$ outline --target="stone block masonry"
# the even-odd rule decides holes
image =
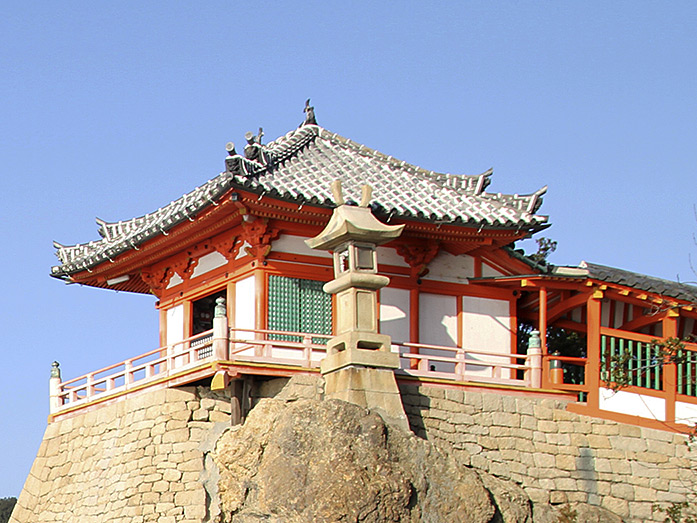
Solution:
[[[29,475],[10,519],[11,523],[207,523],[218,513],[216,471],[208,469],[205,455],[224,428],[230,426],[231,403],[229,394],[212,392],[208,387],[182,387],[141,393],[49,424]],[[318,376],[297,376],[289,387],[287,379],[258,380],[251,389],[252,402],[256,403],[260,398],[277,396],[291,400],[299,398],[320,398],[322,382]]]
[[[512,480],[521,485],[533,502],[556,504],[582,502],[607,508],[629,522],[663,521],[666,516],[652,511],[652,506],[657,503],[667,506],[672,502],[695,501],[691,496],[697,489],[697,449],[689,450],[686,436],[666,431],[648,429],[580,415],[568,412],[564,401],[477,391],[449,389],[406,384],[401,384],[402,400],[412,428],[416,434],[449,450],[460,462],[499,477]]]
[[[206,521],[209,502],[200,478],[204,463],[200,443],[217,422],[230,420],[230,399],[215,395],[205,388],[164,389],[139,395],[49,424],[34,463],[10,520],[14,523],[70,522],[91,523],[143,523],[148,522],[171,523],[199,523]]]
[[[662,521],[660,514],[651,512],[653,503],[681,502],[697,490],[697,450],[690,451],[685,436],[597,419],[568,412],[563,401],[495,393],[402,383],[400,387],[404,406],[414,432],[450,453],[463,464],[518,483],[536,505],[583,502],[607,508],[629,522]],[[203,387],[187,387],[146,392],[50,423],[11,519],[11,523],[150,523],[205,523],[215,520],[219,510],[217,468],[209,466],[210,452],[222,430],[230,425],[230,397]],[[296,376],[289,384],[287,379],[257,380],[251,390],[252,404],[267,396],[288,400],[321,397],[324,381],[318,376]]]

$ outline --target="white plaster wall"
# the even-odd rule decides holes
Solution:
[[[256,324],[256,306],[255,302],[256,294],[256,276],[252,275],[235,283],[235,319],[234,324],[235,328],[244,329],[254,329]],[[248,332],[233,332],[233,336],[238,339],[253,339],[255,334]],[[253,348],[239,352],[239,354],[254,355]],[[233,344],[233,350],[239,348],[239,344]]]
[[[378,264],[392,265],[397,266],[404,267],[408,267],[408,265],[402,256],[397,253],[395,249],[388,247],[377,247],[376,251],[377,255]]]
[[[457,298],[453,296],[442,295],[427,293],[419,293],[419,343],[452,347],[457,347]],[[421,353],[437,356],[454,357],[455,352],[432,349],[420,349]],[[431,365],[435,365],[435,370],[441,372],[454,372],[454,364],[446,362],[432,362]]]
[[[624,314],[625,307],[628,307],[628,305],[622,302],[616,301],[615,304],[615,315],[613,319],[612,328],[618,328],[622,325]]]
[[[167,310],[167,327],[166,331],[167,337],[167,345],[173,345],[173,351],[174,355],[184,352],[185,348],[185,344],[177,343],[184,339],[184,305],[178,305]],[[179,357],[175,357],[173,362],[175,368],[181,367],[187,363],[185,355]]]
[[[171,278],[166,288],[168,289],[176,286],[182,283],[184,280],[175,272]]]
[[[697,404],[688,403],[682,402],[676,402],[675,409],[676,422],[689,425],[693,425],[697,424]]]
[[[600,387],[599,392],[599,408],[603,410],[631,415],[639,416],[650,419],[665,421],[665,400],[661,398],[624,391],[619,391],[615,392],[609,389]]]
[[[467,296],[463,296],[462,301],[462,311],[463,347],[471,349],[504,354],[510,354],[513,334],[511,330],[510,302],[506,300],[500,300]],[[497,358],[492,356],[469,354],[466,360],[494,363],[511,363],[510,358]],[[492,368],[488,366],[471,365],[467,364],[467,371],[486,376],[492,376]],[[510,377],[510,371],[502,370],[501,377]]]
[[[201,257],[192,274],[192,278],[202,275],[210,271],[227,264],[227,259],[223,255],[216,251],[215,251]]]
[[[467,283],[469,278],[474,276],[474,259],[470,256],[464,255],[458,256],[442,251],[428,264],[429,271],[425,278],[431,280],[446,281],[460,283]]]
[[[488,277],[503,276],[504,274],[491,266],[483,262],[482,265],[482,276],[484,277]]]
[[[332,258],[332,255],[326,251],[313,249],[307,246],[304,241],[306,238],[298,236],[284,234],[272,242],[272,251],[277,252],[314,256],[328,258]]]
[[[184,339],[184,305],[178,305],[171,308],[166,311],[166,343],[169,345],[180,341]]]
[[[511,340],[513,334],[511,330],[510,301],[506,300],[500,300],[468,296],[464,296],[462,300],[463,320],[463,343],[466,348],[509,354],[511,350]]]
[[[380,292],[380,333],[390,335],[392,340],[398,342],[405,342],[410,341],[410,291],[405,289],[383,288]],[[392,352],[398,352],[398,347],[393,345]]]
[[[238,251],[238,253],[235,259],[237,260],[246,256],[248,256],[246,249],[252,246],[247,242],[245,241],[240,247]]]

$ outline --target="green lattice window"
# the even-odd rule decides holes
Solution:
[[[322,290],[324,282],[270,275],[269,279],[268,316],[268,330],[275,330],[323,334],[332,335],[332,313],[331,296]],[[279,339],[290,341],[301,341],[299,337],[293,336],[275,336]],[[313,338],[313,343],[322,343],[323,339]]]

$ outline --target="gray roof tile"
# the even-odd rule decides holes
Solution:
[[[626,286],[649,292],[697,303],[697,287],[690,285],[641,274],[622,269],[615,268],[583,261],[579,266],[588,270],[588,277],[599,280]]]
[[[110,223],[98,219],[100,240],[72,246],[55,245],[61,265],[52,268],[52,276],[62,277],[91,268],[166,232],[179,223],[194,216],[231,188],[243,189],[285,200],[334,207],[330,186],[333,179],[340,178],[348,198],[360,199],[361,185],[370,184],[374,190],[373,208],[378,215],[491,228],[516,228],[533,231],[544,227],[548,217],[535,214],[540,207],[546,187],[530,195],[506,195],[485,193],[493,171],[475,175],[455,175],[435,173],[385,155],[315,125],[305,125],[262,147],[261,159],[257,162],[238,155],[226,157],[226,171],[187,194],[152,213],[126,221]]]

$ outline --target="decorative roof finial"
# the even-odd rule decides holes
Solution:
[[[228,142],[225,147],[227,152],[228,152],[228,156],[233,156],[237,155],[234,142]]]
[[[310,100],[309,97],[306,101],[304,111],[306,115],[305,120],[301,125],[301,127],[305,125],[318,125],[316,120],[313,106],[310,106]]]
[[[264,134],[262,128],[260,127],[257,135],[255,136],[250,130],[245,134],[245,138],[248,143],[244,148],[245,158],[252,160],[257,160],[260,158],[261,146],[261,141]]]

